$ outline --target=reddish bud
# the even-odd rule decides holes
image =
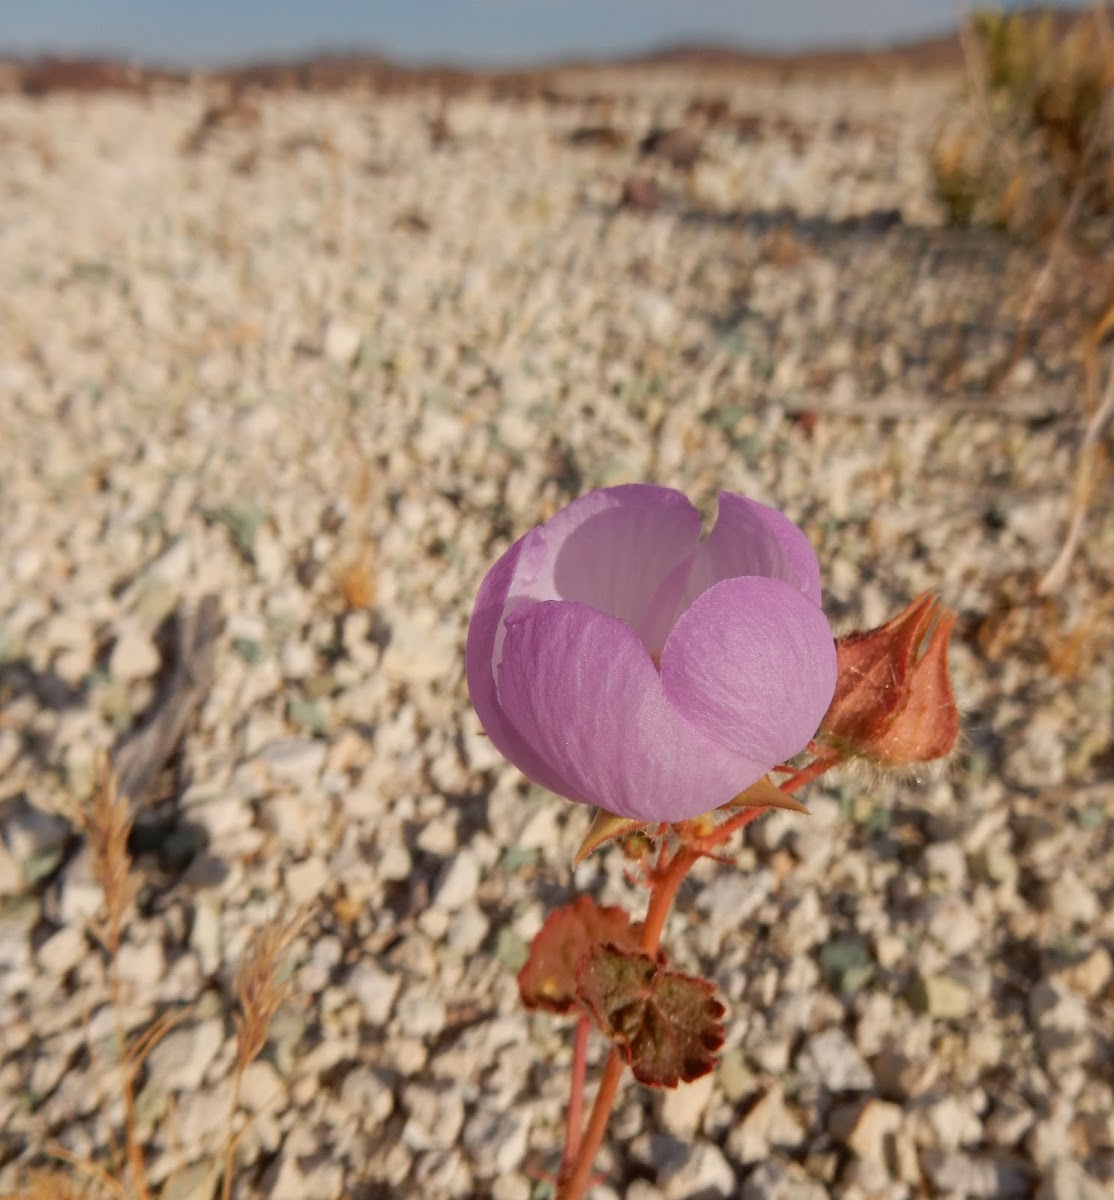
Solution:
[[[888,623],[873,630],[856,632],[837,641],[838,678],[833,700],[821,726],[819,738],[847,756],[866,757],[884,765],[899,766],[946,757],[952,751],[958,734],[958,713],[948,673],[948,640],[957,616],[930,593],[924,593]]]

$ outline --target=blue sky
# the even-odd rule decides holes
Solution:
[[[958,0],[0,0],[0,52],[107,53],[186,64],[222,63],[261,57],[283,57],[321,50],[381,50],[408,60],[503,64],[549,59],[583,52],[604,55],[640,50],[679,40],[710,40],[777,49],[838,45],[875,45],[939,32],[955,23]]]

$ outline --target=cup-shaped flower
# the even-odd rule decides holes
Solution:
[[[520,539],[495,563],[482,583],[469,626],[466,666],[471,699],[483,727],[499,751],[533,781],[572,800],[647,822],[678,822],[719,807],[807,745],[829,705],[837,681],[834,638],[820,606],[819,570],[815,554],[797,526],[775,510],[732,493],[720,493],[718,521],[702,543],[700,515],[681,492],[652,485],[625,485],[590,492]]]
[[[948,671],[948,641],[957,616],[929,592],[913,600],[899,615],[880,627],[847,635],[837,642],[838,680],[835,695],[821,726],[821,737],[841,755],[866,758],[885,766],[903,766],[945,757],[954,749],[959,729],[959,716]]]

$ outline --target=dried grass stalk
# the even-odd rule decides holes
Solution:
[[[107,759],[102,757],[97,768],[97,776],[91,799],[77,814],[78,823],[88,840],[93,859],[93,874],[104,895],[103,918],[92,927],[111,957],[115,957],[120,944],[124,920],[134,899],[138,885],[131,873],[132,863],[127,847],[132,825],[128,812],[127,798],[118,793],[116,779]]]

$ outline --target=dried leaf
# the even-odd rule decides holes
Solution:
[[[724,1042],[723,1007],[714,997],[714,986],[705,980],[671,971],[647,955],[612,945],[594,947],[584,960],[578,974],[578,995],[590,1010],[601,1030],[620,1048],[638,1081],[648,1085],[669,1087],[701,1077],[713,1070],[717,1052]]]
[[[609,944],[632,950],[638,949],[641,932],[641,924],[632,924],[626,911],[616,906],[601,907],[589,896],[579,896],[576,901],[553,911],[533,940],[527,961],[518,974],[519,991],[525,1007],[566,1014],[581,1006],[577,993],[577,973],[582,961],[595,946]]]
[[[593,852],[605,843],[646,827],[648,823],[636,819],[618,816],[602,809],[597,809],[591,825],[574,858],[574,866],[578,865]]]

